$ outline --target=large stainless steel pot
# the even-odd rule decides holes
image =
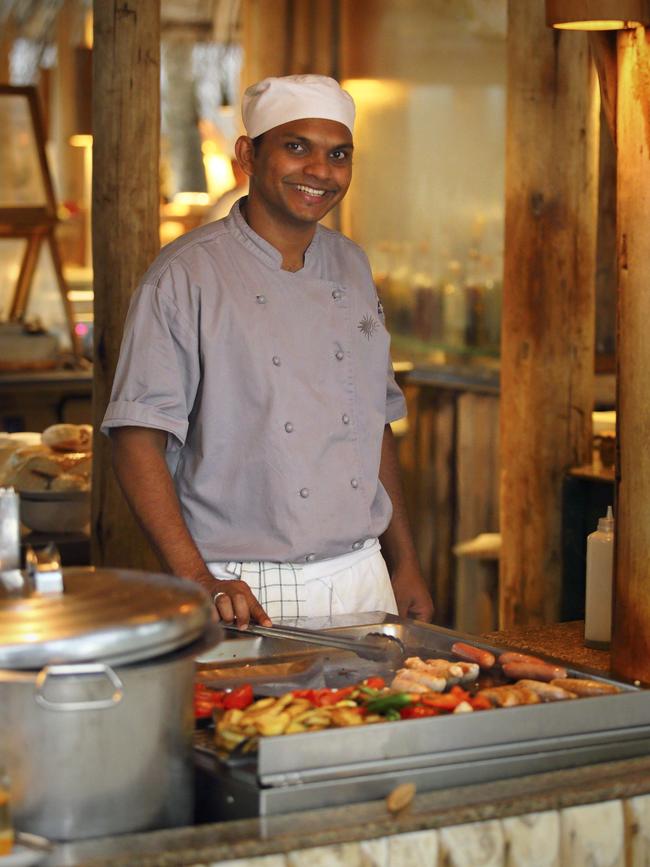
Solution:
[[[7,765],[12,781],[12,806],[17,827],[54,839],[68,840],[191,823],[193,810],[192,703],[194,655],[217,641],[210,600],[197,586],[168,576],[123,571],[64,569],[64,594],[0,595],[0,762]]]

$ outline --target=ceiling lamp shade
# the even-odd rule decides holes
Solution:
[[[593,31],[628,29],[641,25],[650,25],[650,0],[546,0],[546,25],[559,29],[567,29]]]

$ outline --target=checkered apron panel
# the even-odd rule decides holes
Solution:
[[[246,582],[266,612],[272,620],[291,619],[301,616],[301,607],[305,601],[305,584],[302,566],[288,563],[256,562],[228,562],[225,567],[225,571]]]

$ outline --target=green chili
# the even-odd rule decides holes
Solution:
[[[379,697],[371,701],[367,705],[367,709],[369,713],[374,713],[383,714],[390,710],[398,710],[413,703],[410,695],[403,693],[396,693]]]
[[[396,721],[401,719],[400,713],[397,709],[391,708],[385,712],[384,716],[385,716],[387,720],[392,721]]]

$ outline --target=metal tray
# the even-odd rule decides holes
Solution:
[[[272,815],[290,810],[309,809],[383,797],[399,782],[414,782],[420,791],[493,780],[507,777],[646,754],[650,751],[650,691],[583,669],[568,667],[569,676],[585,676],[619,686],[621,694],[456,715],[274,737],[260,738],[257,756],[225,761],[217,755],[206,732],[198,736],[195,751],[200,772],[219,779],[220,792],[217,818],[250,815]],[[373,630],[400,637],[410,654],[426,656],[451,656],[451,644],[461,639],[499,654],[503,649],[457,632],[381,614],[374,622],[352,625],[329,621],[329,627],[346,636],[360,637]],[[357,661],[334,659],[334,668],[329,670],[330,679],[352,682],[359,675]]]

